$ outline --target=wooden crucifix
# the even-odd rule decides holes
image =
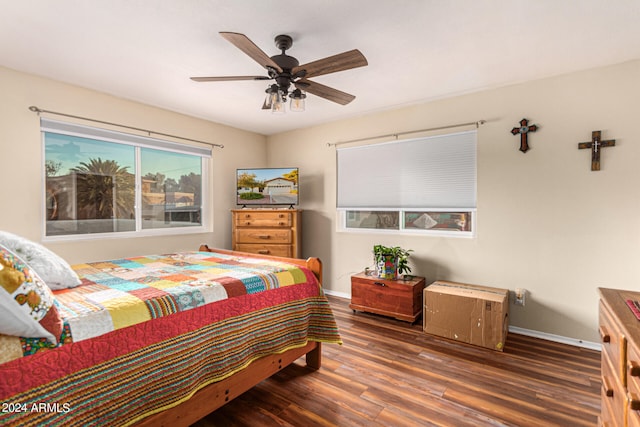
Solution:
[[[591,171],[600,171],[600,152],[602,147],[606,147],[615,146],[615,139],[603,141],[601,139],[601,131],[599,130],[597,131],[592,131],[592,138],[591,142],[585,142],[579,143],[579,149],[583,149],[590,148],[592,156],[591,167]]]
[[[528,125],[528,120],[524,117],[520,122],[520,127],[515,127],[510,131],[514,135],[520,134],[520,146],[519,150],[524,153],[530,148],[528,144],[528,133],[537,131],[537,125]]]

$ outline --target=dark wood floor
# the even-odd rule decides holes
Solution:
[[[426,426],[434,425],[458,426],[596,426],[600,407],[600,352],[594,351],[510,333],[503,353],[465,345],[424,334],[420,324],[411,324],[364,313],[354,314],[348,307],[348,300],[329,297],[345,344],[323,346],[323,367],[318,371],[309,371],[300,360],[194,425],[198,427],[221,426]]]

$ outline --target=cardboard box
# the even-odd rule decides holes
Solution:
[[[424,297],[423,326],[424,332],[467,343],[492,349],[502,351],[506,341],[508,330],[509,291],[504,289],[442,281],[436,281],[423,290]]]

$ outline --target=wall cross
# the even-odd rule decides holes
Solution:
[[[520,122],[520,127],[515,127],[510,131],[514,135],[520,134],[520,146],[519,150],[524,153],[530,148],[528,144],[528,133],[537,131],[537,125],[528,125],[528,120],[524,117]]]
[[[591,165],[591,171],[600,171],[600,152],[602,147],[606,147],[615,146],[615,139],[603,141],[601,139],[601,131],[597,131],[592,131],[592,138],[591,142],[585,142],[579,143],[579,149],[583,149],[590,148],[592,156]]]

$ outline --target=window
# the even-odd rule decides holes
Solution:
[[[207,181],[207,160],[211,155],[211,149],[187,145],[101,129],[41,119],[44,145],[46,236],[85,235],[99,233],[127,233],[158,234],[188,230],[201,232],[205,226],[202,219],[207,217],[207,205],[204,201],[205,190],[204,185]]]
[[[337,153],[337,188],[338,228],[343,231],[362,231],[393,232],[466,236],[472,236],[475,231],[476,201],[476,130],[444,135],[347,148],[338,148]]]

